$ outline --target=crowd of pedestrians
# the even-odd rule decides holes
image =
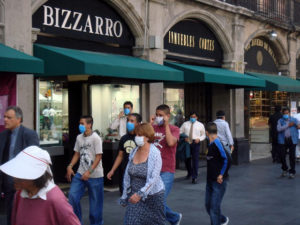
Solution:
[[[182,124],[180,128],[170,124],[170,106],[163,104],[158,106],[148,122],[142,122],[142,117],[138,114],[133,112],[133,103],[126,101],[117,119],[113,121],[110,127],[118,130],[120,139],[119,144],[119,151],[111,169],[107,174],[107,178],[111,180],[119,167],[120,206],[126,207],[124,220],[124,224],[129,225],[168,224],[179,225],[183,216],[169,207],[167,201],[173,186],[176,163],[177,144],[181,143],[189,152],[186,156],[185,163],[187,170],[187,179],[191,179],[193,184],[197,184],[200,148],[203,141],[207,140],[207,170],[205,206],[212,225],[224,225],[229,224],[229,218],[223,215],[221,209],[221,203],[227,188],[228,173],[231,163],[231,154],[234,149],[234,143],[229,126],[225,119],[225,112],[221,110],[216,113],[217,119],[204,125],[198,119],[197,112],[191,112],[187,121]],[[54,183],[50,167],[51,161],[49,154],[39,147],[39,141],[36,132],[22,126],[22,111],[18,106],[7,107],[4,117],[6,131],[0,132],[0,191],[4,194],[7,217],[7,224],[51,224],[82,224],[82,215],[80,201],[87,188],[89,200],[89,216],[90,224],[103,225],[103,219],[104,173],[102,163],[102,141],[99,135],[93,131],[93,118],[89,116],[82,116],[79,121],[79,131],[74,148],[74,154],[66,170],[66,179],[71,182],[68,199],[64,195]],[[280,161],[282,165],[282,176],[295,177],[295,163],[300,154],[295,151],[299,150],[300,138],[298,131],[299,127],[300,107],[295,118],[290,116],[290,109],[276,107],[276,113],[270,117],[269,123],[271,128],[272,142],[272,156],[274,161]],[[287,149],[289,153],[290,168],[287,166],[286,159]],[[74,165],[79,161],[79,167],[77,171],[73,170]]]

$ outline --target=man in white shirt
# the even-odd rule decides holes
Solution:
[[[188,121],[184,122],[180,128],[180,133],[182,134],[183,133],[187,136],[186,141],[190,143],[191,154],[192,156],[191,161],[193,162],[189,162],[187,163],[187,167],[188,173],[187,178],[191,178],[189,177],[192,176],[192,183],[195,184],[197,183],[198,171],[199,160],[200,144],[201,141],[205,140],[206,135],[205,134],[205,128],[203,124],[200,122],[196,120],[198,120],[198,116],[196,112],[191,112],[189,118],[191,119]]]
[[[296,160],[299,161],[300,161],[300,131],[298,130],[299,135],[298,138],[298,143],[296,147]],[[298,106],[297,109],[297,114],[294,115],[294,119],[295,117],[298,121],[299,123],[300,121],[300,106]]]
[[[133,106],[133,105],[131,101],[126,101],[125,103],[124,101],[123,108],[124,110],[120,112],[117,118],[111,123],[110,127],[113,131],[114,130],[118,129],[119,137],[119,139],[124,135],[126,134],[127,114],[128,116],[131,112],[132,114]]]
[[[223,145],[225,149],[226,150],[231,154],[234,149],[234,144],[231,132],[229,126],[228,122],[225,121],[225,112],[221,110],[218,110],[216,114],[217,119],[213,122],[217,125],[218,135],[218,136]]]

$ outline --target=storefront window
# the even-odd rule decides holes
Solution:
[[[184,89],[182,88],[165,88],[164,91],[164,103],[168,105],[170,105],[169,106],[171,110],[171,114],[170,123],[179,127],[180,127],[185,120],[184,117]]]
[[[90,86],[91,100],[91,108],[92,114],[94,121],[94,130],[98,130],[100,132],[100,136],[107,140],[111,140],[116,139],[117,131],[113,130],[109,128],[112,121],[117,118],[120,112],[123,111],[123,103],[126,101],[131,101],[133,104],[133,111],[140,114],[140,96],[139,85],[107,84],[98,84]]]
[[[63,83],[59,81],[38,81],[38,109],[37,111],[39,120],[37,122],[39,129],[40,145],[62,145],[63,136],[67,139],[68,131],[68,91],[65,89],[63,89]]]

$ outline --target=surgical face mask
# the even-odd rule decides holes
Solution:
[[[124,114],[127,115],[130,113],[130,109],[129,108],[125,108],[124,110]]]
[[[129,122],[128,121],[126,126],[129,133],[130,132],[134,130],[135,128],[135,127],[134,123]]]
[[[289,115],[288,114],[284,114],[283,117],[283,118],[287,120],[289,117]]]
[[[144,141],[144,137],[142,136],[135,136],[135,143],[140,147],[141,147],[145,144]]]
[[[86,130],[85,126],[81,124],[80,123],[79,128],[80,133],[84,133]]]
[[[158,115],[155,119],[156,124],[160,126],[163,125],[164,122],[163,117],[158,117]]]
[[[190,122],[193,123],[196,121],[196,118],[190,118]]]

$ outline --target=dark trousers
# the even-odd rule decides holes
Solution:
[[[278,143],[276,142],[278,141],[273,141],[272,144],[272,148],[271,152],[273,161],[280,161],[280,148]]]
[[[291,138],[285,140],[285,144],[279,144],[280,154],[281,162],[282,166],[282,170],[287,171],[288,169],[288,167],[286,161],[287,149],[289,149],[289,154],[290,168],[289,173],[295,174],[296,173],[295,166],[295,153],[296,145],[292,142]]]
[[[208,214],[209,214],[211,222],[211,225],[220,225],[226,221],[226,217],[221,213],[221,203],[225,193],[227,185],[227,181],[228,180],[224,179],[222,184],[217,183],[219,182],[213,181],[207,181],[206,187],[205,206]]]
[[[12,177],[6,176],[8,175],[3,175],[3,184],[2,184],[4,195],[5,204],[5,208],[7,219],[7,225],[11,225],[11,218],[13,205],[15,192],[14,188],[13,181]]]
[[[193,179],[196,179],[198,176],[199,158],[200,146],[200,141],[198,144],[193,141],[193,142],[194,143],[190,144],[191,154],[191,158],[187,159],[186,164],[186,165],[188,172],[188,176],[192,176]]]

